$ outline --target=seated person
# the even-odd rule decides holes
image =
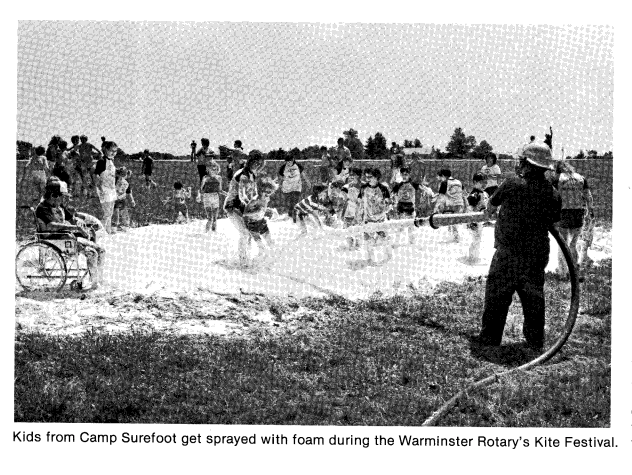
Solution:
[[[91,273],[93,290],[97,288],[102,279],[103,265],[105,250],[101,245],[97,244],[95,236],[91,233],[85,220],[80,217],[81,213],[75,213],[62,203],[64,196],[68,196],[68,191],[66,183],[61,181],[52,179],[47,182],[43,200],[36,209],[36,216],[40,232],[47,233],[42,236],[46,239],[63,239],[63,234],[72,234],[76,236],[78,251],[83,251],[86,256],[88,268]],[[89,215],[83,215],[89,221],[93,221]]]

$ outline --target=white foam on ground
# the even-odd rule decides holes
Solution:
[[[467,276],[486,275],[493,252],[493,227],[483,228],[480,265],[472,266],[463,261],[472,239],[471,234],[464,226],[460,227],[461,243],[447,243],[451,236],[446,228],[437,230],[427,227],[412,230],[416,236],[416,244],[410,246],[405,234],[392,234],[395,242],[401,244],[394,249],[392,260],[380,266],[366,266],[366,252],[345,250],[345,238],[314,233],[300,238],[298,227],[288,220],[268,223],[275,243],[273,255],[268,264],[242,269],[237,264],[237,231],[227,219],[220,219],[216,233],[204,233],[205,221],[199,220],[183,225],[152,225],[108,236],[103,241],[107,249],[107,258],[104,271],[105,286],[147,293],[172,290],[203,291],[236,294],[242,292],[268,295],[301,297],[334,294],[351,299],[365,298],[379,290],[386,295],[404,291],[411,285],[418,289],[429,289],[443,281],[460,282]],[[595,244],[588,255],[595,261],[611,256],[610,234],[597,229],[595,233]],[[552,271],[557,267],[557,245],[552,238],[550,259],[547,270]],[[257,247],[253,244],[251,251],[253,257],[257,255]]]

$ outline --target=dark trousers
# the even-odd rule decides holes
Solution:
[[[207,168],[205,164],[198,164],[197,166],[199,178],[201,183],[203,178],[206,174]]]
[[[500,345],[508,312],[514,292],[518,293],[522,304],[524,315],[523,333],[527,343],[540,348],[544,343],[545,307],[544,289],[545,271],[549,256],[549,249],[542,250],[537,253],[526,254],[517,254],[503,248],[498,248],[492,260],[487,281],[485,299],[485,308],[482,319],[481,340],[490,345]]]

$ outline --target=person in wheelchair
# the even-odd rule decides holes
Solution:
[[[91,273],[92,289],[96,289],[102,280],[102,276],[105,251],[104,247],[96,242],[96,234],[91,226],[96,220],[90,216],[75,212],[63,203],[64,197],[69,195],[66,183],[61,181],[52,179],[47,182],[43,200],[38,206],[35,213],[41,238],[48,240],[63,239],[68,233],[76,237],[78,251],[85,253],[88,267]]]

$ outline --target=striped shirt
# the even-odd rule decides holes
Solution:
[[[294,210],[304,214],[315,214],[319,212],[324,212],[328,211],[328,208],[322,204],[318,202],[317,198],[314,198],[312,194],[295,205]]]

